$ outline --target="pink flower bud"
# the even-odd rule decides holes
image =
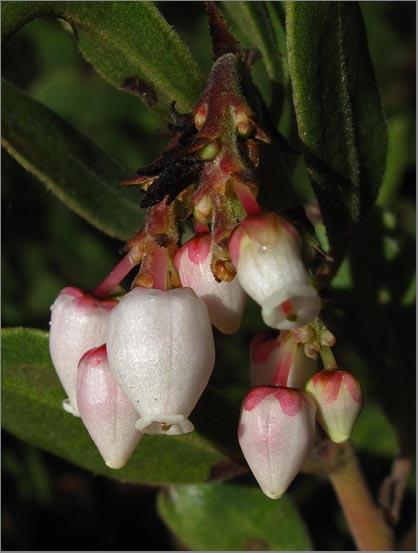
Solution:
[[[77,403],[81,418],[90,435],[108,467],[115,469],[123,468],[131,456],[142,435],[134,426],[137,419],[137,413],[126,396],[118,386],[110,370],[105,345],[94,348],[85,353],[79,363],[77,378]]]
[[[177,253],[175,257],[175,263],[183,286],[192,288],[196,294],[207,306],[211,322],[217,329],[226,334],[234,333],[240,325],[246,301],[246,295],[236,277],[230,282],[217,282],[211,270],[211,248],[212,242],[209,233],[194,238],[187,242]]]
[[[76,384],[78,363],[83,354],[88,350],[104,343],[109,314],[112,308],[118,303],[114,300],[99,299],[85,293],[80,289],[72,287],[65,287],[60,293],[51,307],[51,316],[49,342],[51,358],[62,385],[69,398],[63,401],[63,408],[68,412],[79,417],[76,399]]]
[[[244,400],[242,406],[238,432],[239,443],[250,468],[264,493],[272,499],[280,498],[301,469],[312,448],[315,434],[315,404],[301,392],[285,388],[261,386],[253,389]]]
[[[278,338],[277,336],[268,331],[255,335],[250,344],[251,383],[252,387],[265,385],[268,386],[273,385],[299,389],[303,389],[307,381],[317,371],[317,361],[306,356],[303,345],[297,343],[293,336],[290,333],[286,336]]]
[[[193,409],[207,384],[214,366],[215,352],[212,330],[206,306],[189,287],[164,291],[137,287],[122,298],[119,304],[112,312],[109,319],[107,349],[110,367],[120,387],[131,401],[140,416],[135,427],[145,433],[180,434],[192,431],[194,427],[187,418]]]
[[[273,328],[286,330],[299,327],[313,321],[318,315],[321,305],[317,290],[309,284],[308,274],[301,260],[301,239],[295,228],[289,223],[274,213],[262,213],[257,215],[247,216],[234,231],[229,242],[229,251],[241,285],[244,289],[262,308],[262,316],[265,323]]]
[[[317,404],[317,417],[319,422],[333,442],[340,443],[345,441],[349,438],[352,428],[361,409],[362,403],[360,384],[351,372],[339,369],[326,369],[313,376],[308,382],[305,389],[315,400]]]

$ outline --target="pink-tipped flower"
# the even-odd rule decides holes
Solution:
[[[246,295],[236,277],[230,282],[217,282],[211,270],[211,248],[212,242],[210,234],[203,234],[188,241],[177,253],[175,257],[175,264],[180,276],[182,285],[193,289],[197,296],[201,298],[207,306],[211,322],[217,329],[226,334],[234,333],[240,325],[246,301]]]
[[[272,499],[280,498],[284,493],[302,467],[313,446],[315,431],[315,404],[301,392],[287,388],[262,386],[253,389],[244,399],[242,406],[238,432],[239,443],[250,468],[264,493]]]
[[[51,307],[51,315],[49,341],[50,353],[52,361],[62,385],[69,398],[63,401],[63,408],[72,415],[79,416],[76,398],[76,384],[78,363],[83,354],[91,348],[99,346],[105,342],[106,329],[110,311],[118,303],[114,300],[95,298],[74,287],[66,287],[61,291]]]
[[[271,332],[265,331],[254,336],[250,343],[250,350],[251,384],[253,387],[260,386],[269,386],[273,385],[299,389],[303,389],[307,381],[317,370],[317,361],[306,356],[304,352],[304,348],[302,344],[298,344],[292,334],[284,332],[284,334],[279,337]]]
[[[140,416],[135,427],[145,433],[180,434],[192,431],[194,427],[188,418],[208,382],[214,365],[215,353],[212,329],[206,306],[190,288],[183,288],[166,291],[137,287],[122,298],[119,304],[112,312],[109,319],[107,342],[107,349],[110,367],[120,387],[131,401]]]
[[[362,397],[359,382],[351,372],[339,369],[324,369],[309,380],[306,386],[306,390],[315,400],[317,404],[317,415],[318,421],[333,442],[340,443],[345,441],[349,438],[354,424],[362,406]]]
[[[115,469],[121,468],[127,463],[142,435],[134,426],[138,415],[129,400],[116,383],[115,379],[109,368],[106,350],[106,345],[94,348],[85,353],[81,359],[78,367],[77,382],[77,402],[80,415],[83,422],[108,467]]]
[[[287,330],[312,322],[318,315],[321,305],[320,299],[317,291],[309,282],[308,274],[301,260],[301,239],[295,228],[289,223],[274,213],[263,213],[246,217],[233,232],[229,244],[230,255],[242,287],[262,308],[262,316],[265,323],[272,328]]]

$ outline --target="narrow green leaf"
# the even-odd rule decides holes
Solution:
[[[387,144],[387,130],[373,68],[369,54],[366,33],[359,5],[355,2],[286,2],[286,25],[288,61],[299,133],[309,174],[320,205],[333,253],[339,261],[343,258],[356,228],[363,219],[376,199],[384,175]]]
[[[158,507],[160,515],[179,540],[189,549],[203,551],[212,550],[237,551],[260,550],[282,551],[287,550],[310,550],[312,546],[309,537],[298,512],[288,496],[275,501],[267,498],[259,489],[238,485],[217,483],[198,485],[173,487],[160,492],[158,499]]]
[[[2,146],[28,171],[36,177],[61,200],[69,207],[97,228],[110,236],[125,240],[131,237],[141,225],[143,218],[143,211],[128,198],[132,197],[130,192],[118,187],[118,182],[132,176],[92,142],[78,132],[58,116],[7,81],[2,81]]]
[[[140,96],[148,106],[166,117],[171,102],[176,101],[179,111],[190,111],[197,99],[204,84],[203,77],[188,48],[165,20],[152,2],[46,2],[5,2],[2,7],[2,32],[5,39],[24,24],[35,17],[46,16],[54,16],[64,19],[73,26],[81,53],[102,76],[116,87]]]
[[[389,124],[388,151],[386,171],[382,186],[379,193],[378,202],[380,206],[390,209],[397,197],[399,189],[401,188],[406,167],[410,161],[409,157],[408,146],[410,141],[414,141],[411,119],[406,115],[399,115],[391,120]]]
[[[237,1],[239,2],[222,2],[223,7],[248,39],[250,44],[260,50],[269,78],[281,84],[284,80],[283,65],[274,29],[265,2]]]
[[[65,395],[50,360],[47,333],[39,330],[20,328],[2,330],[2,424],[5,429],[24,441],[53,453],[77,465],[94,472],[124,481],[153,484],[186,483],[198,483],[213,479],[222,479],[244,471],[239,456],[235,429],[238,421],[238,409],[232,406],[217,392],[206,390],[191,418],[196,427],[196,432],[181,436],[144,436],[126,467],[117,471],[107,468],[80,419],[66,413],[61,407]],[[227,453],[236,454],[238,462],[231,459]]]

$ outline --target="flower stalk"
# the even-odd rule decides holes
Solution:
[[[329,455],[323,456],[323,466],[328,473],[329,480],[333,487],[343,511],[351,533],[358,549],[369,551],[389,551],[394,549],[394,537],[393,532],[386,522],[383,510],[376,505],[368,487],[354,451],[348,442],[340,445],[334,445],[328,449]]]

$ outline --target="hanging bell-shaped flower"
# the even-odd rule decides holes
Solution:
[[[99,299],[85,293],[80,289],[72,287],[66,287],[61,291],[51,307],[51,315],[49,341],[50,353],[52,361],[62,385],[69,398],[63,401],[63,408],[68,412],[79,417],[76,399],[76,385],[78,364],[83,354],[91,348],[99,346],[105,342],[105,335],[110,311],[118,302],[111,299]]]
[[[213,275],[211,268],[211,250],[212,242],[210,234],[203,234],[195,237],[187,242],[177,253],[175,257],[175,264],[179,274],[182,285],[193,289],[197,296],[201,298],[207,306],[210,319],[213,325],[224,334],[231,334],[237,331],[240,325],[246,301],[246,295],[236,276],[231,282],[218,282]]]
[[[302,344],[298,344],[291,332],[282,331],[279,337],[275,332],[265,331],[254,336],[250,343],[250,353],[251,383],[252,387],[261,386],[269,386],[273,385],[299,389],[304,389],[306,382],[317,370],[317,361],[306,356]]]
[[[192,431],[194,427],[187,418],[193,409],[206,386],[214,366],[215,352],[212,329],[206,306],[190,288],[182,288],[165,291],[136,287],[121,299],[117,307],[112,311],[109,321],[107,340],[107,349],[110,367],[120,387],[131,401],[140,416],[135,427],[145,433],[180,434]]]
[[[312,448],[315,434],[315,403],[302,393],[295,390],[279,387],[268,387],[262,386],[253,389],[244,399],[242,406],[238,431],[239,442],[244,455],[252,472],[264,493],[272,499],[280,498],[301,469]]]
[[[262,213],[246,217],[233,232],[229,244],[230,255],[242,287],[262,308],[262,316],[265,323],[272,328],[287,330],[312,322],[318,315],[321,305],[317,290],[310,284],[308,274],[301,260],[301,239],[295,228],[289,223],[274,213]]]
[[[359,382],[351,372],[340,369],[325,369],[312,377],[308,382],[305,389],[314,399],[317,404],[317,417],[318,421],[333,442],[338,443],[346,441],[349,437],[355,422],[360,412],[362,405],[362,396]]]
[[[83,422],[108,467],[115,469],[121,468],[127,463],[142,435],[134,426],[137,419],[137,414],[130,401],[118,386],[113,375],[110,370],[105,345],[94,348],[85,353],[79,363],[77,378],[77,402],[80,415]]]

